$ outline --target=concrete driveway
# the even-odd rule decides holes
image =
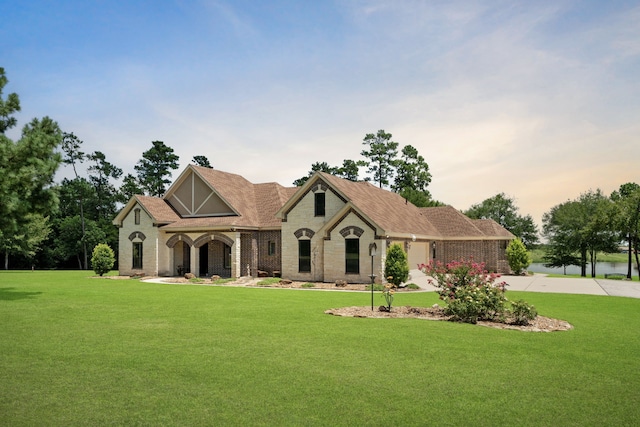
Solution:
[[[531,292],[560,293],[619,296],[636,298],[640,298],[640,282],[636,282],[617,280],[582,278],[551,278],[544,274],[535,274],[531,276],[511,276],[505,275],[500,278],[509,284],[506,289]],[[423,274],[420,270],[415,269],[410,271],[411,277],[410,282],[414,283],[425,290],[434,291],[436,288],[428,283],[428,277]]]

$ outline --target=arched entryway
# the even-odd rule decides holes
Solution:
[[[167,242],[167,247],[172,248],[173,268],[173,274],[180,275],[191,272],[191,248],[193,245],[193,240],[188,236],[184,234],[178,234],[171,237]]]
[[[204,277],[219,276],[225,278],[232,277],[232,249],[234,242],[231,238],[219,233],[209,233],[199,237],[194,243],[195,247],[198,248],[198,264],[199,270],[198,274]]]

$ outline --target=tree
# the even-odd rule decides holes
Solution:
[[[4,248],[5,252],[5,264],[4,268],[8,270],[8,253],[23,256],[31,261],[51,232],[51,228],[49,222],[49,218],[36,213],[31,213],[26,215],[18,232],[12,236],[8,235],[0,235],[0,246]]]
[[[543,231],[549,242],[551,247],[566,254],[571,253],[577,253],[580,259],[579,264],[581,268],[581,276],[586,277],[586,265],[589,261],[591,265],[591,276],[596,277],[597,252],[613,252],[617,250],[617,239],[613,219],[615,217],[611,200],[603,195],[600,190],[584,193],[576,200],[567,202],[553,207],[550,211],[543,215]]]
[[[365,162],[361,160],[357,161],[345,159],[342,166],[338,168],[335,168],[335,175],[340,177],[354,182],[359,180],[359,167],[365,166]]]
[[[538,243],[538,230],[536,225],[530,215],[522,216],[518,214],[518,209],[513,198],[508,196],[503,193],[496,194],[496,196],[486,199],[482,202],[471,206],[464,214],[470,218],[475,219],[492,219],[518,237],[529,250]]]
[[[64,154],[63,158],[63,162],[72,166],[76,180],[80,179],[76,168],[76,162],[82,163],[85,158],[85,154],[80,149],[83,142],[72,133],[65,133],[63,135],[61,148]],[[84,195],[82,190],[77,193],[77,201],[79,206],[81,223],[83,251],[84,269],[88,269],[88,257],[85,236],[85,222],[83,202]]]
[[[118,192],[110,180],[118,180],[123,174],[122,170],[106,160],[106,156],[101,151],[95,151],[87,156],[87,159],[95,163],[88,167],[89,175],[89,182],[93,185],[98,203],[96,206],[96,220],[111,220],[116,213],[116,204],[118,200]]]
[[[167,146],[161,141],[152,141],[152,147],[143,153],[142,158],[134,167],[138,175],[138,182],[145,191],[147,195],[152,196],[161,197],[164,193],[167,185],[171,183],[169,177],[171,174],[171,170],[176,170],[179,166],[178,161],[180,157],[175,154],[173,149]]]
[[[302,186],[314,173],[319,172],[323,172],[335,175],[339,169],[329,165],[328,163],[324,162],[316,162],[311,165],[311,169],[307,175],[294,181],[292,185],[298,186]]]
[[[204,167],[213,169],[213,167],[210,163],[207,157],[203,155],[197,155],[193,157],[192,162],[196,165]]]
[[[427,188],[431,180],[431,175],[429,171],[429,167],[424,158],[419,154],[417,149],[410,145],[406,145],[402,150],[401,161],[397,162],[396,175],[392,189],[395,193],[402,193],[404,190],[411,189],[422,192],[430,198]]]
[[[29,231],[34,219],[31,215],[48,216],[57,207],[57,198],[52,186],[55,173],[61,160],[60,155],[54,151],[61,141],[62,135],[58,125],[48,117],[34,119],[23,127],[21,137],[16,143],[0,132],[0,212],[0,249],[5,255],[5,269],[8,268],[9,254],[16,252],[16,239]],[[5,130],[16,123],[8,115],[6,105],[10,102],[5,102],[1,105],[4,110],[2,118],[2,125]],[[0,79],[0,92],[7,79]],[[11,103],[15,103],[15,97],[11,97]],[[1,69],[0,77],[4,77],[4,73]]]
[[[379,130],[376,134],[367,134],[364,138],[362,144],[368,146],[368,149],[362,150],[361,155],[368,159],[364,164],[368,167],[367,171],[371,174],[374,182],[377,182],[380,188],[389,185],[391,179],[393,178],[394,172],[398,162],[396,158],[397,156],[398,143],[391,140],[393,134],[387,133],[383,130]]]
[[[0,134],[4,134],[6,130],[10,129],[17,125],[17,119],[12,115],[15,113],[20,111],[21,109],[19,98],[16,93],[11,93],[7,95],[7,99],[3,101],[2,97],[3,89],[8,82],[4,68],[0,67]]]
[[[632,252],[635,256],[636,266],[638,270],[640,280],[640,261],[639,257],[640,233],[640,185],[633,183],[625,183],[620,186],[619,190],[612,192],[611,199],[615,203],[617,212],[616,219],[616,227],[621,233],[621,240],[626,240],[628,245],[628,261],[627,278],[632,279]]]
[[[84,237],[81,233],[80,228],[80,218],[77,214],[76,216],[63,218],[58,226],[59,233],[56,240],[56,246],[55,253],[60,260],[65,260],[75,257],[78,263],[79,269],[83,269],[81,257],[84,247],[89,248],[91,252],[97,244],[105,241],[106,236],[104,232],[94,220],[86,220]]]
[[[93,251],[91,262],[94,272],[100,276],[103,276],[104,273],[108,273],[112,268],[115,262],[115,255],[112,249],[107,245],[103,243],[96,245]]]
[[[402,247],[398,244],[392,244],[387,250],[385,265],[385,276],[389,282],[393,284],[396,287],[408,279],[409,271],[409,267],[407,257]]]
[[[118,201],[122,203],[126,203],[135,195],[140,195],[144,194],[144,190],[138,180],[135,176],[131,174],[127,174],[124,178],[118,194]]]
[[[580,266],[580,258],[576,256],[575,251],[571,250],[569,246],[561,244],[560,241],[555,241],[545,247],[545,254],[543,257],[545,267],[562,267],[565,275],[566,275],[566,267],[571,265]]]
[[[511,269],[516,275],[522,274],[531,263],[531,258],[526,248],[521,240],[516,238],[509,243],[506,249],[506,253],[508,262]]]

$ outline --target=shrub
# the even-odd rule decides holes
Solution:
[[[407,280],[409,275],[409,266],[405,252],[399,244],[392,244],[387,251],[385,263],[385,275],[390,283],[391,283],[396,287]]]
[[[311,288],[315,287],[315,284],[313,283],[307,282],[309,283],[304,283],[300,286],[303,288]]]
[[[526,325],[537,317],[538,313],[534,306],[529,304],[523,300],[511,301],[511,313],[513,317],[513,323],[517,325]]]
[[[511,269],[515,274],[522,274],[531,263],[531,258],[526,248],[520,239],[513,239],[509,244],[506,249],[506,253],[508,262]]]
[[[474,324],[479,320],[493,320],[504,321],[505,315],[507,298],[504,296],[506,282],[495,283],[500,276],[494,273],[488,273],[484,268],[484,263],[476,263],[472,261],[460,260],[445,265],[440,262],[435,264],[421,265],[420,269],[426,274],[432,277],[428,282],[436,286],[440,299],[448,303],[444,313],[452,316],[452,319]]]
[[[115,262],[115,256],[113,250],[106,244],[99,244],[94,247],[92,255],[91,262],[94,272],[100,276],[103,276],[104,273],[108,273],[113,267]]]

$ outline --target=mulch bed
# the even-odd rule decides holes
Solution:
[[[428,308],[422,307],[414,307],[406,306],[392,307],[391,313],[375,306],[373,312],[370,306],[361,307],[355,306],[326,310],[325,313],[339,316],[369,318],[412,318],[441,321],[450,321],[451,317],[444,314],[444,309],[436,305]],[[533,332],[543,332],[564,331],[572,329],[572,325],[565,321],[542,316],[538,316],[527,325],[516,325],[509,323],[483,321],[479,321],[476,325],[502,329],[509,329]]]

